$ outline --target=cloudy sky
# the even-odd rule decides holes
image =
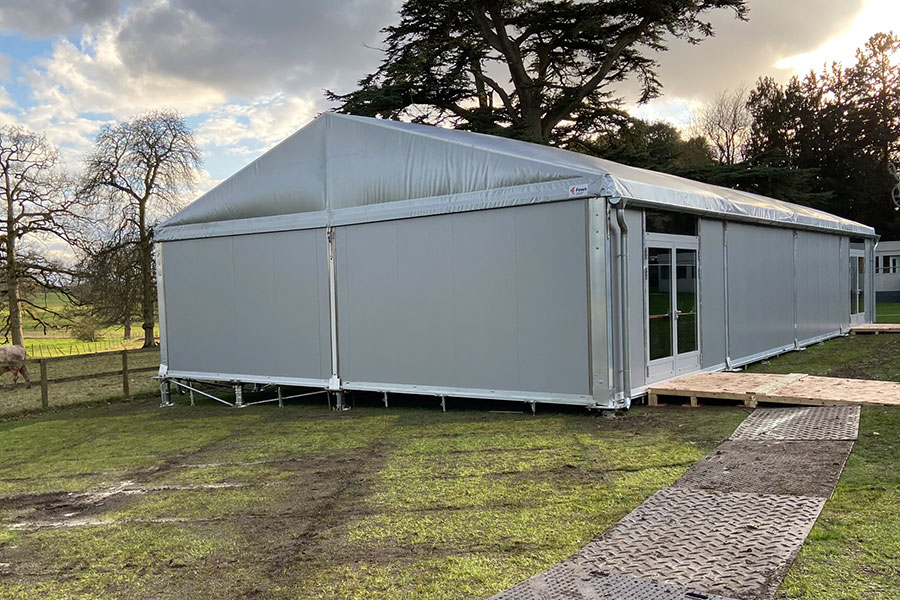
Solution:
[[[101,125],[157,106],[178,108],[195,130],[207,157],[202,189],[226,177],[330,106],[321,95],[324,88],[347,91],[379,62],[380,29],[393,22],[401,0],[10,0],[0,0],[0,123],[19,123],[42,132],[62,148],[67,162],[74,167]],[[752,83],[763,74],[783,80],[834,60],[852,62],[854,50],[876,31],[900,30],[899,0],[749,0],[750,22],[737,22],[729,12],[712,17],[719,35],[697,46],[677,44],[659,58],[665,97],[633,110],[639,116],[685,124],[691,106],[708,99],[723,89]]]

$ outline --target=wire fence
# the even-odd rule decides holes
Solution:
[[[46,358],[93,354],[119,350],[132,349],[133,345],[141,343],[140,341],[126,342],[120,339],[102,339],[90,342],[73,341],[69,338],[42,338],[39,343],[30,342],[27,338],[24,345],[28,356],[32,358]]]

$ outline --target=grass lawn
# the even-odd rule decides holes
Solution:
[[[361,407],[336,415],[323,403],[292,404],[281,410],[271,404],[236,411],[220,405],[158,409],[155,399],[88,409],[68,410],[0,424],[0,576],[4,598],[343,598],[347,599],[484,598],[568,556],[661,487],[669,485],[734,429],[747,413],[736,408],[634,410],[619,419],[607,419],[575,410],[540,410],[536,416],[454,408],[443,414],[437,407]],[[23,523],[47,520],[80,525],[33,530],[16,528]],[[128,493],[112,493],[125,485]]]
[[[879,323],[900,323],[900,303],[893,303],[884,302],[876,304],[876,321]]]
[[[862,409],[859,437],[832,499],[828,501],[798,558],[779,590],[778,598],[828,600],[900,599],[900,409],[868,407]],[[819,375],[900,381],[900,334],[840,338],[751,366],[748,371],[780,373],[799,372]]]
[[[614,420],[574,409],[539,407],[538,415],[495,413],[453,400],[447,414],[439,411],[436,400],[405,406],[398,398],[385,410],[376,398],[345,413],[330,412],[323,400],[235,409],[209,402],[160,410],[153,384],[144,399],[89,408],[61,408],[44,414],[0,421],[0,598],[279,598],[328,599],[485,598],[567,557],[660,488],[668,485],[731,433],[748,411],[734,407],[635,409]],[[865,408],[858,442],[836,491],[780,589],[779,598],[841,600],[900,599],[900,409]],[[755,366],[751,370],[879,377],[900,380],[900,334],[838,339]],[[59,378],[80,370],[113,370],[119,367],[93,357],[59,362]],[[116,381],[84,393],[95,397],[116,395]],[[10,397],[2,390],[0,410]]]

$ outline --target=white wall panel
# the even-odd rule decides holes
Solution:
[[[751,225],[731,222],[728,226],[728,248],[727,252],[729,317],[729,338],[731,359],[737,361],[790,345],[794,342],[793,275],[793,231],[786,229]]]
[[[331,374],[327,267],[324,229],[169,242],[163,244],[169,370],[209,373],[326,380]]]
[[[339,361],[342,380],[351,383],[376,383],[566,394],[589,394],[589,370],[585,201],[566,202],[349,226],[337,228],[337,244]]]

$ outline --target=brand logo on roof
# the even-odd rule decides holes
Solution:
[[[588,194],[589,190],[589,186],[585,184],[580,185],[574,185],[569,188],[569,197],[582,196]]]

